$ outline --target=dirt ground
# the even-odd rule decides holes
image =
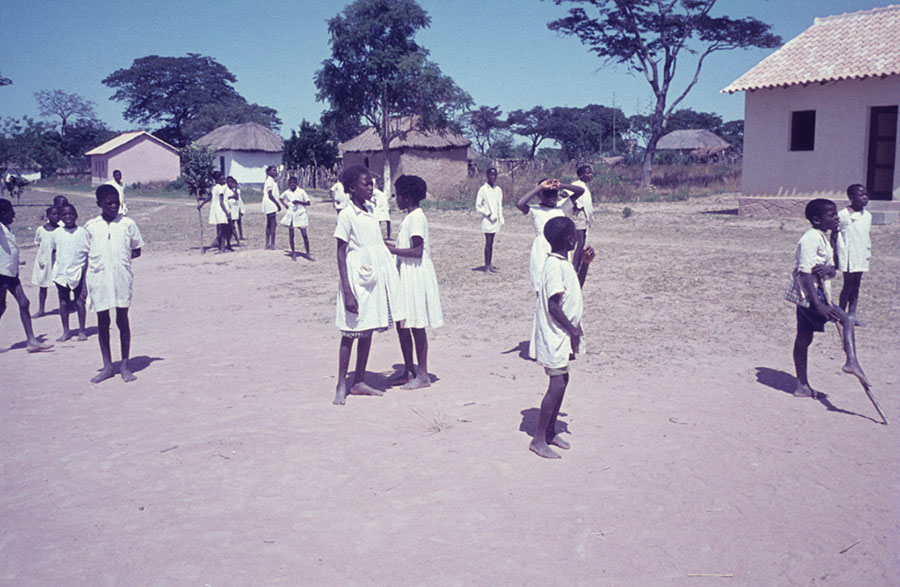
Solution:
[[[313,204],[310,230],[315,263],[263,249],[263,217],[251,203],[244,251],[201,255],[197,212],[187,202],[128,199],[147,244],[135,268],[132,354],[137,382],[88,383],[100,366],[95,315],[88,315],[89,341],[57,343],[52,352],[27,355],[14,301],[0,323],[0,432],[0,583],[98,585],[457,584],[891,585],[900,575],[898,500],[900,225],[873,227],[873,268],[861,283],[859,357],[892,424],[885,427],[855,379],[841,373],[842,355],[835,328],[817,336],[810,351],[810,380],[825,399],[794,399],[791,351],[795,327],[794,310],[782,298],[797,241],[808,224],[802,220],[736,217],[734,196],[717,196],[676,203],[634,204],[628,219],[621,204],[601,205],[589,242],[599,251],[584,289],[588,353],[575,362],[560,420],[573,447],[558,461],[542,460],[527,450],[547,381],[542,368],[524,358],[534,305],[526,270],[532,229],[513,208],[495,246],[496,276],[480,273],[482,238],[475,213],[428,211],[446,326],[429,333],[432,387],[419,391],[392,390],[379,398],[351,397],[344,407],[333,406],[339,335],[333,324],[337,277],[331,205]],[[380,387],[401,359],[395,334],[385,332],[374,339],[367,381]],[[14,227],[20,243],[29,243],[51,193],[29,191],[23,198]],[[51,342],[62,332],[57,313],[35,320],[35,332]],[[28,245],[21,273],[34,309],[38,298],[29,278],[36,248]],[[91,198],[72,196],[83,222],[97,213]],[[287,246],[286,229],[279,226],[278,245]]]

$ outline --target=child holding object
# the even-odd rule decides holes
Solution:
[[[108,185],[100,185],[96,191],[97,204],[102,214],[87,222],[84,227],[88,257],[85,281],[90,307],[98,314],[98,336],[103,364],[101,372],[90,380],[95,384],[114,376],[111,355],[110,339],[111,311],[115,309],[117,327],[120,333],[121,361],[119,370],[123,380],[127,383],[136,379],[129,366],[131,333],[128,312],[133,294],[133,273],[131,267],[132,259],[139,257],[144,243],[135,221],[119,214],[118,190]]]
[[[307,207],[311,205],[310,198],[304,190],[298,187],[298,182],[295,177],[291,177],[288,182],[288,190],[281,193],[281,199],[287,211],[281,221],[282,225],[289,227],[289,237],[292,261],[296,261],[295,241],[294,236],[295,228],[299,228],[305,247],[305,257],[311,261],[315,260],[310,253],[309,241],[307,233],[308,221]]]
[[[408,211],[399,228],[396,246],[387,243],[388,250],[398,257],[400,281],[405,307],[406,320],[397,321],[397,331],[404,361],[404,373],[392,380],[392,384],[403,384],[401,389],[416,389],[430,386],[427,364],[428,343],[425,328],[439,328],[443,323],[437,280],[431,258],[428,222],[419,204],[427,195],[427,184],[421,177],[402,175],[396,182],[395,187],[398,206]],[[413,338],[418,362],[417,368],[413,363]]]
[[[337,384],[334,405],[344,405],[347,395],[382,395],[382,391],[373,388],[363,382],[373,333],[389,330],[395,322],[406,318],[402,293],[395,261],[384,243],[379,224],[375,218],[371,200],[373,189],[370,172],[364,166],[351,166],[340,175],[343,186],[351,201],[339,214],[334,234],[337,241],[337,263],[339,275],[335,322],[341,333]],[[354,339],[358,341],[356,370],[348,388],[346,379]]]
[[[486,171],[486,183],[479,188],[476,199],[475,208],[482,216],[481,227],[485,237],[484,256],[484,272],[497,272],[497,268],[492,265],[492,256],[494,239],[505,223],[503,215],[502,202],[503,195],[502,190],[496,183],[498,174],[496,167],[489,167]]]
[[[540,282],[539,301],[535,313],[537,361],[544,369],[549,378],[548,389],[541,403],[538,426],[529,449],[544,458],[560,458],[559,454],[551,449],[550,444],[566,450],[571,446],[556,433],[556,422],[569,378],[569,361],[571,355],[578,352],[582,333],[583,300],[581,290],[590,264],[594,257],[594,251],[590,246],[584,249],[582,267],[578,274],[568,259],[568,253],[576,248],[577,242],[575,224],[569,217],[554,217],[547,222],[544,228],[544,235],[552,249],[542,268]]]
[[[33,242],[39,246],[32,272],[32,283],[39,288],[39,308],[32,318],[37,318],[45,315],[45,307],[48,289],[53,282],[53,269],[55,261],[55,251],[53,243],[54,232],[59,226],[59,210],[54,205],[46,209],[47,222],[37,228]]]
[[[871,242],[870,233],[872,222],[872,215],[865,208],[868,203],[868,193],[864,185],[858,184],[848,186],[847,193],[850,202],[849,206],[840,210],[838,214],[839,226],[836,241],[837,268],[843,272],[843,284],[839,299],[839,307],[848,313],[855,326],[865,326],[857,317],[857,305],[862,274],[869,270],[869,262],[871,254]]]
[[[61,219],[65,225],[55,232],[56,263],[53,275],[53,281],[56,286],[59,302],[59,311],[62,323],[63,333],[56,341],[65,342],[73,336],[69,328],[69,316],[71,307],[74,303],[79,325],[78,340],[83,341],[87,339],[85,328],[86,312],[84,298],[84,280],[87,258],[86,234],[84,228],[77,226],[77,211],[73,205],[67,204],[61,208]]]
[[[805,216],[813,226],[802,235],[795,252],[796,265],[785,298],[796,304],[797,330],[793,352],[793,358],[798,382],[793,395],[797,397],[816,397],[816,392],[810,387],[807,374],[808,349],[816,332],[824,332],[824,325],[830,321],[838,322],[843,328],[843,346],[847,359],[841,370],[857,377],[864,386],[870,386],[857,360],[853,320],[842,310],[831,302],[831,280],[836,273],[833,263],[833,251],[825,232],[838,229],[838,216],[835,204],[828,199],[813,199],[806,205]]]
[[[20,317],[26,336],[26,350],[30,353],[48,350],[54,345],[41,343],[34,335],[30,313],[30,303],[25,294],[18,276],[20,263],[19,250],[15,236],[8,227],[15,220],[15,212],[11,201],[6,199],[0,199],[0,317],[5,313],[7,292],[12,294],[19,306]]]

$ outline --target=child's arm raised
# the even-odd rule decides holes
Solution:
[[[596,256],[595,250],[591,246],[587,246],[583,249],[582,256],[582,263],[578,273],[578,277],[580,286],[583,287],[588,272],[589,266]]]
[[[423,256],[424,246],[424,239],[420,236],[416,235],[411,237],[411,241],[412,247],[408,248],[398,248],[389,243],[385,243],[386,246],[391,253],[398,256],[405,257],[420,258]]]
[[[553,185],[554,180],[548,180],[550,179],[544,181],[530,190],[522,196],[519,199],[516,203],[516,207],[524,214],[528,214],[529,210],[528,203],[534,196],[544,189],[553,189]]]
[[[571,184],[559,183],[559,189],[565,190],[571,194],[569,197],[571,201],[577,200],[580,196],[584,194],[585,192],[584,188]]]
[[[348,276],[346,261],[348,243],[338,237],[337,242],[337,262],[345,309],[349,312],[354,314],[358,313],[358,303],[350,287]]]

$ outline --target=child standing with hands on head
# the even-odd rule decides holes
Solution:
[[[577,274],[567,254],[578,246],[575,223],[568,217],[554,217],[545,224],[544,235],[550,246],[551,251],[542,267],[538,302],[535,314],[537,362],[543,366],[549,378],[548,389],[542,401],[537,429],[529,448],[543,458],[560,458],[559,454],[551,449],[550,444],[567,450],[571,446],[556,433],[556,422],[569,378],[569,361],[571,355],[578,352],[582,333],[583,299],[581,289],[594,254],[592,247],[584,248],[581,269]]]
[[[425,327],[437,328],[443,325],[443,321],[436,276],[431,259],[430,242],[427,219],[419,204],[427,195],[427,183],[418,176],[401,175],[395,183],[395,187],[398,206],[408,212],[399,228],[396,246],[387,243],[388,250],[398,258],[400,280],[406,316],[405,320],[397,321],[397,331],[404,363],[404,371],[398,378],[391,380],[393,384],[403,384],[401,389],[416,389],[431,386],[427,365],[428,344]],[[417,368],[413,363],[413,338],[418,362]]]
[[[110,342],[111,311],[115,309],[117,327],[119,331],[121,352],[120,374],[126,383],[136,379],[129,366],[131,334],[128,312],[133,294],[133,273],[131,267],[132,259],[140,257],[144,242],[135,221],[119,214],[119,193],[113,186],[101,185],[96,190],[97,205],[101,210],[101,215],[87,222],[84,226],[88,256],[85,281],[90,306],[98,315],[98,336],[103,364],[101,372],[90,381],[98,383],[114,376]]]
[[[405,308],[394,258],[386,247],[370,201],[373,189],[371,175],[365,167],[357,165],[345,169],[341,175],[343,186],[351,201],[339,214],[334,234],[337,242],[337,263],[339,274],[339,285],[336,303],[336,325],[341,333],[337,384],[334,405],[344,405],[347,395],[370,395],[379,396],[384,393],[366,384],[364,378],[373,333],[389,330],[394,322],[406,319]],[[348,388],[346,379],[354,340],[358,340],[356,370]]]
[[[305,257],[312,262],[316,259],[310,254],[309,241],[307,233],[308,221],[307,207],[311,205],[311,201],[305,190],[298,187],[298,181],[296,177],[291,177],[288,182],[288,190],[281,193],[281,199],[287,211],[280,224],[289,227],[289,239],[291,250],[291,260],[296,262],[295,240],[294,236],[295,228],[299,228],[305,247]]]
[[[855,326],[865,326],[857,317],[857,306],[862,275],[869,270],[869,262],[871,254],[871,241],[870,234],[872,222],[872,215],[865,208],[868,203],[868,193],[864,185],[852,184],[846,189],[850,204],[838,212],[839,230],[835,232],[837,265],[843,273],[843,284],[839,299],[840,308],[846,311]]]
[[[57,288],[59,303],[59,311],[62,323],[63,333],[56,341],[65,342],[73,336],[69,328],[69,317],[71,305],[74,304],[79,325],[78,340],[83,341],[88,338],[85,329],[86,313],[84,297],[84,278],[87,267],[87,238],[84,228],[77,226],[77,211],[73,205],[67,204],[61,208],[61,219],[65,225],[55,232],[55,244],[57,260],[53,274],[53,281]]]
[[[52,206],[46,209],[47,222],[37,228],[33,242],[39,246],[32,272],[32,283],[39,288],[39,308],[32,318],[44,316],[47,295],[49,286],[53,284],[53,270],[55,262],[54,232],[59,226],[59,208]]]

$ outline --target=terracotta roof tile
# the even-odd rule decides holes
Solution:
[[[816,19],[811,27],[773,53],[723,90],[728,93],[766,88],[848,79],[856,79],[900,74],[900,4]]]

